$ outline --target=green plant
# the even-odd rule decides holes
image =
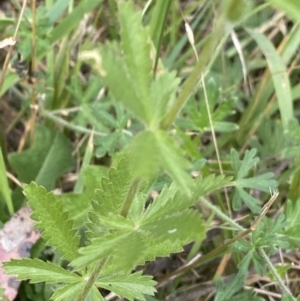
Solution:
[[[245,133],[261,121],[254,113],[260,109],[257,101],[251,102],[246,110],[232,93],[220,88],[221,83],[214,65],[225,42],[235,25],[243,23],[246,13],[243,1],[228,0],[218,8],[220,12],[213,31],[201,45],[201,56],[187,77],[167,69],[160,56],[164,39],[163,31],[168,11],[172,8],[171,1],[157,2],[145,22],[131,1],[117,1],[120,43],[115,39],[116,33],[111,29],[112,40],[96,48],[88,42],[80,46],[79,58],[73,69],[68,69],[73,46],[80,44],[81,36],[71,34],[85,12],[91,11],[100,1],[83,1],[74,8],[70,0],[70,12],[59,25],[54,26],[68,4],[60,0],[47,11],[44,7],[37,13],[36,38],[39,48],[34,59],[46,58],[49,74],[44,74],[45,81],[50,88],[47,92],[37,85],[36,90],[44,92],[45,100],[38,103],[40,115],[48,120],[43,126],[36,125],[34,139],[28,150],[7,155],[8,161],[22,182],[34,182],[24,185],[24,193],[33,212],[32,218],[37,221],[36,227],[41,230],[43,239],[61,259],[59,263],[34,258],[10,261],[4,264],[5,272],[16,275],[21,280],[29,279],[31,283],[44,282],[48,285],[57,285],[52,300],[105,300],[103,292],[110,291],[121,297],[131,300],[150,300],[150,295],[154,295],[156,282],[138,268],[150,261],[182,251],[185,245],[197,241],[188,256],[193,257],[206,236],[208,225],[204,208],[209,209],[210,218],[217,216],[231,226],[224,231],[226,242],[198,260],[170,275],[164,276],[167,280],[196,266],[212,260],[230,250],[234,258],[236,276],[226,285],[217,277],[215,300],[262,300],[251,292],[241,291],[251,264],[260,275],[266,274],[266,267],[272,272],[287,300],[296,300],[269,259],[279,248],[287,249],[298,240],[297,230],[298,206],[289,201],[286,209],[287,221],[282,215],[270,220],[264,217],[270,206],[263,207],[260,198],[278,186],[267,164],[259,168],[260,160],[257,155],[264,157],[269,153],[259,139],[252,143],[259,149],[248,149],[242,157],[231,145],[238,147],[248,142]],[[272,53],[267,62],[273,72],[272,77],[278,99],[279,112],[283,127],[292,136],[285,140],[281,130],[275,129],[286,147],[295,146],[282,154],[295,158],[298,153],[298,125],[290,120],[293,116],[292,97],[287,71],[279,74],[285,63],[264,35],[248,30],[248,34],[254,39],[265,54]],[[70,142],[66,137],[69,131],[75,131],[75,140],[83,133],[89,135],[96,145],[95,156],[102,158],[107,155],[112,161],[110,169],[90,164],[93,154],[92,143],[81,149],[82,165],[74,191],[59,196],[47,191],[55,188],[57,179],[74,167]],[[200,139],[208,132],[230,133],[219,138],[218,145],[224,146],[223,157],[228,159],[229,163],[218,162],[221,171],[210,171],[216,165],[203,159],[213,148],[197,152],[197,140],[192,141],[186,134],[187,130]],[[252,212],[261,214],[254,224],[256,229],[242,227],[232,219],[230,209],[225,206],[224,198],[229,195],[231,200],[227,205],[237,211],[247,208]],[[93,67],[89,77],[82,83],[76,73],[86,59]],[[20,50],[28,58],[29,30],[24,28],[20,35],[23,40]],[[264,95],[258,92],[256,96],[266,102],[273,89],[269,76],[265,75],[265,80],[268,84]],[[5,182],[2,178],[4,201],[11,213],[12,209]],[[271,136],[273,123],[258,136]],[[155,198],[149,197],[153,187],[159,187],[159,195]],[[35,96],[24,103],[24,112],[36,100]],[[237,111],[247,111],[237,126]],[[105,87],[109,93],[99,101],[99,92]],[[215,206],[207,197],[212,192],[219,205]],[[55,124],[66,127],[65,134],[56,131]],[[48,48],[61,40],[57,52]],[[296,186],[299,176],[293,171],[293,182]],[[41,20],[41,15],[45,10],[48,20]],[[109,8],[117,9],[113,1],[109,1]],[[229,86],[237,79],[228,77]],[[200,173],[194,180],[191,176],[192,172]],[[284,150],[284,146],[276,148],[276,153]],[[67,114],[68,118],[62,119],[59,114]],[[202,77],[202,87],[196,86]],[[254,198],[252,191],[261,194]],[[149,27],[141,25],[149,20]],[[278,86],[284,80],[283,89]],[[48,38],[44,44],[43,35]],[[208,106],[202,99],[208,99]],[[169,57],[169,62],[177,60]]]

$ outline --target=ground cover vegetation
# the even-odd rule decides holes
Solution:
[[[4,271],[22,281],[17,300],[145,300],[149,301],[166,300],[299,300],[300,184],[299,156],[300,152],[300,130],[298,122],[300,89],[299,81],[300,3],[292,0],[255,1],[229,0],[147,1],[73,0],[18,1],[1,1],[0,38],[2,70],[0,80],[1,145],[0,168],[0,221],[3,226],[18,209],[28,205],[41,237],[32,249],[30,258],[14,259],[3,264]]]

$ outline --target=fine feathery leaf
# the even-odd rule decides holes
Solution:
[[[16,260],[14,259],[8,262],[4,262],[4,268],[6,273],[16,275],[19,280],[30,280],[31,283],[45,282],[48,283],[72,283],[81,281],[81,278],[76,274],[64,269],[57,265],[50,262],[45,262],[41,260],[37,259],[31,259],[27,258],[27,259]]]
[[[157,290],[153,286],[157,283],[152,280],[150,276],[142,275],[142,272],[138,272],[131,274],[114,274],[107,276],[100,277],[96,283],[96,285],[100,287],[108,290],[114,292],[117,296],[126,298],[131,301],[136,300],[146,301],[144,294],[150,295],[154,295]]]
[[[259,162],[259,158],[255,156],[256,154],[256,148],[245,152],[244,160],[240,163],[238,152],[232,148],[231,153],[231,163],[235,173],[235,177],[234,184],[236,186],[236,190],[233,197],[232,204],[234,210],[240,210],[242,203],[242,199],[246,204],[250,210],[257,213],[261,211],[260,205],[260,201],[256,199],[243,189],[246,188],[250,188],[259,190],[267,192],[271,189],[275,189],[277,185],[276,181],[273,178],[273,173],[267,173],[247,178],[246,178],[250,170]]]
[[[73,221],[69,220],[68,213],[63,211],[63,205],[61,200],[56,199],[53,193],[49,193],[42,187],[32,182],[31,184],[24,186],[24,193],[28,200],[29,205],[33,211],[32,218],[37,221],[36,227],[42,231],[43,238],[51,245],[57,248],[57,250],[63,254],[63,258],[70,260],[75,259],[78,255],[79,236],[76,234],[76,230],[73,229]]]

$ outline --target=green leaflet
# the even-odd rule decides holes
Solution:
[[[27,258],[25,259],[17,260],[13,259],[9,262],[5,262],[4,265],[5,272],[10,274],[17,275],[19,280],[26,280],[30,279],[31,283],[43,282],[50,283],[76,283],[82,279],[76,274],[64,269],[58,265],[54,264],[50,262],[45,262],[41,260],[37,259],[31,259]]]
[[[120,231],[113,234],[108,234],[100,238],[94,238],[89,245],[85,247],[80,249],[79,251],[82,255],[71,262],[72,266],[77,269],[81,268],[93,262],[97,261],[106,257],[107,256],[112,254],[116,247],[119,242],[123,240],[123,238],[127,239],[127,242],[130,243],[130,240],[128,231]]]
[[[65,193],[61,195],[55,196],[55,198],[62,201],[64,211],[68,211],[70,219],[74,220],[74,226],[78,228],[86,224],[88,218],[88,214],[92,208],[92,200],[94,196],[94,191],[101,186],[100,184],[103,177],[107,177],[108,173],[108,169],[104,167],[100,166],[94,166],[91,165],[82,167],[82,171],[84,186],[84,191],[81,193]]]
[[[152,65],[150,54],[150,41],[147,30],[142,27],[142,18],[141,13],[135,10],[132,2],[118,1],[119,10],[119,14],[121,42],[124,53],[124,60],[128,69],[127,71],[131,80],[131,87],[126,88],[135,88],[138,96],[138,100],[141,104],[144,111],[144,123],[149,124],[153,115],[153,106],[150,101],[150,89]]]
[[[57,289],[55,293],[51,296],[51,300],[56,301],[75,300],[75,299],[82,291],[83,290],[86,283],[85,281],[81,281],[81,282],[69,284],[61,287]],[[101,299],[98,300],[101,301]]]
[[[57,178],[73,168],[73,163],[74,161],[71,155],[71,143],[64,135],[52,129],[50,129],[44,126],[37,126],[34,141],[31,148],[20,153],[16,153],[10,154],[8,158],[10,164],[16,172],[20,181],[27,183],[34,181],[43,186],[48,190],[51,190],[55,188],[55,182]]]
[[[113,274],[105,276],[100,277],[96,283],[96,285],[102,288],[109,290],[113,292],[120,297],[124,297],[131,301],[135,299],[142,300],[146,300],[143,294],[154,295],[155,291],[154,284],[155,286],[156,282],[152,280],[150,276],[142,275],[142,272],[138,272],[131,274]]]
[[[111,212],[115,213],[119,212],[122,207],[125,198],[128,192],[131,183],[132,177],[129,170],[128,161],[126,158],[122,158],[119,162],[116,168],[111,168],[108,174],[108,178],[102,178],[100,186],[95,192],[93,206],[94,211],[99,214],[104,215],[107,213]]]
[[[147,220],[148,219],[143,220],[141,224],[141,230],[146,232],[150,236],[158,242],[162,242],[166,240],[173,241],[179,241],[183,245],[194,240],[201,239],[205,238],[205,228],[203,223],[200,217],[198,212],[194,210],[183,210],[185,211],[180,211],[171,215],[162,215],[158,217]]]
[[[144,106],[139,96],[137,89],[128,73],[128,68],[125,63],[121,56],[119,47],[115,44],[108,44],[108,42],[105,46],[100,48],[100,52],[102,60],[102,63],[106,73],[103,79],[105,83],[109,89],[115,100],[122,103],[129,109],[143,122],[148,119],[147,114],[147,110]]]
[[[167,72],[165,71],[161,74],[157,75],[155,79],[151,85],[151,102],[153,106],[153,114],[151,117],[151,127],[154,128],[158,125],[170,108],[170,106],[174,100],[175,96],[175,93],[180,82],[180,79],[176,77],[175,72]]]
[[[121,44],[122,52],[117,44],[106,44],[106,46],[100,48],[100,52],[104,69],[104,82],[109,87],[110,91],[116,100],[123,103],[129,109],[144,123],[147,128],[156,129],[165,115],[168,111],[169,105],[174,99],[176,91],[180,82],[174,72],[167,72],[161,65],[161,69],[155,79],[152,79],[155,51],[151,43],[148,30],[142,26],[142,17],[140,12],[135,12],[132,2],[118,1],[119,13]]]
[[[276,181],[273,178],[273,173],[265,173],[261,175],[250,177],[252,178],[246,178],[250,170],[259,162],[259,158],[255,157],[256,153],[256,149],[247,150],[245,153],[244,158],[241,163],[239,159],[239,155],[237,151],[231,148],[231,163],[235,173],[235,179],[234,184],[236,188],[233,198],[232,202],[234,210],[240,210],[242,203],[242,199],[252,212],[261,212],[260,201],[255,198],[246,192],[244,188],[249,188],[261,190],[267,192],[271,189],[275,189],[277,185]]]
[[[147,178],[156,175],[159,171],[162,168],[174,178],[186,194],[190,194],[192,184],[191,177],[187,174],[186,170],[190,167],[190,163],[183,157],[182,152],[176,145],[174,141],[169,137],[167,133],[161,130],[155,130],[151,131],[145,131],[135,136],[131,144],[128,149],[129,149],[130,166],[132,165],[133,175],[138,178]]]
[[[37,221],[36,227],[42,231],[42,235],[50,245],[52,245],[57,248],[57,250],[63,254],[63,258],[71,260],[78,256],[79,237],[76,233],[76,231],[73,227],[73,221],[68,219],[68,213],[63,211],[63,204],[61,200],[56,199],[53,193],[49,193],[42,187],[32,182],[30,185],[24,185],[24,193],[28,201],[30,207],[33,211],[32,218]]]
[[[195,179],[195,183],[193,191],[192,197],[187,196],[173,183],[169,188],[165,187],[160,194],[147,209],[144,215],[144,218],[149,218],[154,215],[157,216],[162,216],[180,211],[186,209],[190,206],[194,205],[198,201],[200,197],[222,188],[233,185],[231,177],[226,177],[222,175],[217,176],[212,174],[204,178],[200,177]]]

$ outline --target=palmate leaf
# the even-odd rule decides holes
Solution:
[[[257,151],[254,149],[245,152],[244,161],[240,162],[238,153],[235,149],[231,149],[231,163],[235,173],[235,177],[234,184],[236,186],[236,190],[234,194],[232,204],[234,210],[240,210],[243,200],[250,210],[257,213],[261,211],[260,201],[255,198],[246,192],[244,188],[248,188],[260,190],[268,192],[271,189],[276,189],[277,183],[273,178],[273,173],[265,173],[261,175],[246,178],[250,170],[259,162],[259,158],[255,156]]]
[[[27,258],[18,260],[13,259],[10,261],[3,264],[6,273],[16,275],[19,280],[30,280],[31,283],[45,282],[50,284],[53,283],[75,283],[81,281],[81,277],[76,274],[64,269],[57,265],[50,262],[45,262],[41,260],[37,259],[31,259]]]
[[[19,178],[22,182],[29,183],[30,181],[34,181],[43,186],[48,190],[51,190],[55,188],[55,180],[73,167],[73,159],[71,155],[71,144],[65,136],[56,131],[43,126],[37,126],[33,144],[31,148],[20,153],[14,153],[9,155],[8,157],[10,164],[17,173]]]
[[[126,298],[131,301],[135,300],[135,299],[144,301],[146,300],[143,294],[152,295],[157,291],[153,286],[157,283],[152,280],[150,276],[142,275],[142,272],[139,272],[131,274],[113,274],[106,276],[100,277],[96,283],[97,286],[108,290],[114,292],[117,296]]]
[[[28,200],[28,204],[33,211],[32,218],[37,221],[36,228],[42,230],[42,236],[48,243],[56,248],[60,252],[62,252],[64,259],[71,260],[78,256],[79,237],[74,229],[72,220],[69,220],[68,213],[63,211],[63,205],[61,200],[56,199],[53,193],[49,193],[42,187],[32,182],[31,184],[24,186],[24,193]]]

